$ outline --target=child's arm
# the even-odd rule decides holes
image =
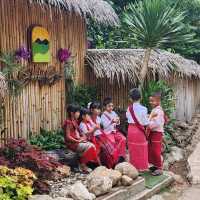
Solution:
[[[75,143],[79,143],[80,141],[80,140],[73,138],[70,133],[71,129],[70,131],[70,126],[67,126],[65,129],[66,138],[68,142]]]

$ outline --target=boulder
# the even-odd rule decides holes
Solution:
[[[29,200],[53,200],[53,198],[48,195],[34,195],[30,197],[29,196]]]
[[[92,178],[87,181],[87,185],[90,192],[96,194],[94,195],[99,196],[110,192],[112,188],[112,181],[109,177],[101,176],[103,177],[98,176],[93,178]]]
[[[122,179],[121,181],[123,186],[129,186],[133,184],[133,179],[125,175],[124,176],[123,174]]]
[[[125,162],[118,164],[115,168],[115,170],[119,171],[119,173],[120,171],[122,175],[125,175],[133,179],[133,180],[137,178],[139,174],[137,170],[134,166],[127,162]]]
[[[101,177],[108,177],[110,178],[112,182],[112,186],[114,186],[118,184],[118,183],[121,179],[122,175],[119,171],[111,169],[107,169],[106,167],[101,166],[97,168],[87,177],[88,182],[89,181],[94,178]]]
[[[69,192],[69,196],[73,198],[75,200],[93,200],[95,199],[94,195],[93,195],[90,193],[89,192],[85,186],[79,181],[77,182],[73,185],[71,187]]]

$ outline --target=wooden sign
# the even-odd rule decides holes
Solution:
[[[31,37],[32,55],[32,61],[36,63],[46,63],[50,62],[50,39],[48,31],[44,28],[39,26],[35,26],[34,28],[33,26]]]

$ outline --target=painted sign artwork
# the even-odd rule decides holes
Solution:
[[[32,30],[32,42],[31,40],[32,46],[32,61],[36,63],[46,63],[50,62],[50,39],[48,31],[44,28],[39,26],[35,26]]]

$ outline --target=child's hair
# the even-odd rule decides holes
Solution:
[[[103,101],[103,105],[106,106],[111,103],[112,103],[112,98],[110,97],[106,97]]]
[[[156,99],[161,100],[162,96],[161,92],[159,91],[152,93],[151,97],[155,97]]]
[[[70,104],[69,106],[68,104],[67,110],[68,116],[71,117],[71,113],[75,113],[79,111],[80,111],[80,107],[79,106],[74,104]]]
[[[101,109],[101,105],[99,101],[98,103],[96,100],[96,102],[92,102],[89,107],[89,109]]]
[[[90,110],[85,108],[82,108],[80,111],[80,120],[82,121],[83,120],[83,116],[88,114],[89,116],[90,114]]]
[[[138,88],[134,88],[129,91],[129,95],[133,101],[137,101],[141,99],[141,94]]]

